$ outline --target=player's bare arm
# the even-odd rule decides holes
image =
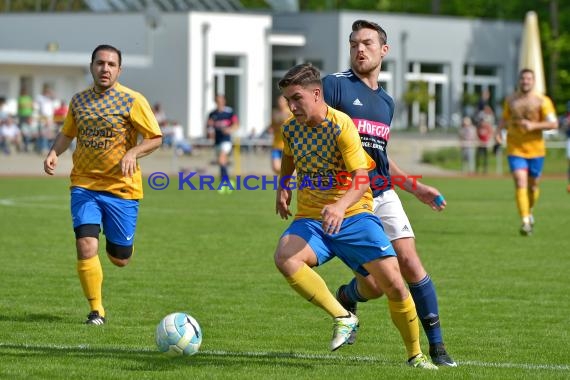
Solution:
[[[368,169],[357,169],[351,173],[353,180],[351,186],[339,200],[333,204],[327,205],[321,210],[322,224],[325,233],[334,234],[339,232],[343,221],[345,217],[345,210],[358,202],[369,188],[369,182],[362,182],[368,180]]]
[[[558,129],[559,125],[558,121],[555,115],[550,115],[546,120],[533,122],[529,120],[525,119],[521,120],[521,125],[526,131],[543,130],[547,130]]]
[[[70,144],[73,139],[61,133],[59,133],[56,137],[53,145],[47,155],[44,161],[44,170],[48,175],[52,175],[55,173],[55,169],[57,165],[58,160],[58,156],[67,150]]]
[[[141,143],[130,149],[124,156],[121,160],[121,169],[124,176],[128,177],[132,177],[136,170],[137,163],[137,159],[144,157],[151,153],[162,145],[162,138],[163,137],[159,136],[151,139],[143,139]]]
[[[276,194],[276,213],[280,215],[281,218],[287,220],[292,214],[289,207],[292,199],[292,191],[289,185],[290,179],[295,170],[294,161],[293,156],[287,155],[284,154],[281,163],[281,169],[278,188]]]
[[[442,199],[436,202],[436,198],[441,194],[437,188],[423,184],[419,180],[420,176],[416,176],[410,175],[399,167],[391,158],[388,158],[389,162],[390,171],[393,181],[398,181],[398,183],[394,183],[394,185],[414,195],[417,199],[426,204],[436,211],[442,211],[446,206],[446,201]]]

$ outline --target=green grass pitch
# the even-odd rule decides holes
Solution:
[[[104,272],[104,299],[109,324],[101,327],[82,325],[89,310],[77,279],[74,240],[69,211],[67,178],[0,178],[0,379],[369,379],[376,378],[557,379],[570,378],[570,281],[570,240],[568,236],[570,201],[563,179],[545,179],[535,215],[537,223],[533,237],[520,237],[511,179],[424,179],[444,192],[449,206],[443,213],[435,213],[405,193],[400,192],[416,233],[418,250],[437,287],[445,341],[459,368],[428,372],[405,367],[405,350],[390,320],[385,298],[360,305],[361,328],[356,344],[331,353],[327,350],[333,325],[327,314],[295,295],[273,265],[273,253],[278,239],[287,224],[274,214],[274,191],[237,191],[224,197],[213,191],[168,190],[156,191],[146,187],[140,213],[135,255],[130,265],[122,269],[112,266],[100,248]],[[154,328],[161,318],[172,311],[187,311],[200,322],[204,335],[200,353],[192,357],[170,359],[157,352],[154,342]],[[336,260],[318,269],[332,291],[351,277],[349,270]],[[427,353],[427,340],[421,331],[422,346]]]

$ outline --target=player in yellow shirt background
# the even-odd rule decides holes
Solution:
[[[358,132],[349,116],[326,105],[319,71],[310,64],[301,64],[290,69],[280,81],[279,86],[293,115],[282,126],[284,149],[278,188],[276,195],[276,212],[285,220],[292,214],[289,208],[292,197],[293,183],[297,188],[297,212],[293,221],[280,238],[274,257],[276,266],[292,288],[305,299],[326,311],[334,320],[333,337],[329,348],[334,351],[346,344],[352,332],[358,328],[358,317],[344,308],[329,290],[325,282],[312,267],[324,264],[336,256],[350,268],[364,275],[371,274],[387,297],[391,318],[400,333],[407,351],[408,365],[418,368],[437,369],[422,353],[419,341],[419,324],[414,303],[400,273],[395,251],[384,232],[379,218],[373,214],[372,194],[369,183],[368,171],[374,167],[374,162],[363,149]],[[296,182],[291,177],[296,170],[297,176]]]
[[[122,56],[120,50],[110,45],[99,45],[93,50],[90,68],[93,79],[93,86],[73,96],[62,128],[44,161],[44,171],[51,176],[55,173],[59,156],[68,149],[73,139],[77,139],[77,146],[73,154],[73,167],[71,173],[71,211],[76,240],[77,260],[77,270],[84,294],[90,306],[90,312],[85,323],[99,326],[106,322],[102,298],[103,273],[98,254],[99,236],[102,225],[106,240],[106,251],[111,262],[120,267],[127,265],[133,253],[134,240],[139,204],[143,194],[141,171],[137,159],[149,154],[162,145],[161,132],[151,108],[143,95],[119,84],[117,80],[121,72]],[[143,137],[139,144],[137,139],[139,134]]]
[[[271,124],[269,129],[272,136],[271,163],[272,169],[275,174],[279,174],[280,171],[284,145],[281,131],[281,127],[284,121],[289,118],[291,114],[287,106],[287,102],[283,96],[279,96],[276,101],[277,103],[276,107],[272,112],[272,117]]]
[[[502,129],[506,128],[506,141],[508,161],[515,185],[515,195],[517,207],[522,221],[520,232],[524,237],[532,234],[534,225],[533,209],[539,197],[539,179],[542,172],[546,150],[542,131],[558,128],[558,122],[552,100],[546,96],[534,91],[535,79],[534,71],[528,69],[524,69],[519,72],[518,90],[506,98],[503,107],[503,115],[496,134],[497,143],[502,143]]]

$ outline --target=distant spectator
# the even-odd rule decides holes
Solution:
[[[34,149],[31,148],[37,144],[38,140],[38,131],[36,126],[33,121],[34,120],[32,116],[30,116],[22,120],[19,126],[22,136],[22,147],[24,152],[28,152]]]
[[[269,131],[273,137],[273,141],[271,155],[271,163],[272,169],[275,174],[279,174],[281,169],[281,162],[283,153],[284,145],[281,129],[282,125],[291,114],[286,100],[283,96],[279,96],[277,100],[277,106],[272,112],[272,119]]]
[[[57,106],[56,100],[53,92],[51,88],[47,85],[45,85],[41,94],[36,97],[36,105],[38,110],[38,114],[40,118],[40,123],[44,125],[51,126],[53,123],[54,112]]]
[[[34,106],[33,99],[27,92],[26,88],[22,88],[19,96],[17,101],[18,105],[18,123],[21,128],[23,123],[27,122],[30,117],[32,117],[34,110]]]
[[[174,120],[171,124],[170,129],[172,136],[172,145],[177,155],[190,155],[192,152],[192,147],[184,135],[184,130],[181,124]]]
[[[488,105],[484,105],[477,115],[477,134],[479,143],[478,144],[476,154],[476,172],[482,171],[485,175],[488,171],[488,152],[491,141],[494,134],[495,124],[495,115],[493,109]]]
[[[472,121],[471,117],[465,116],[462,121],[462,125],[459,131],[459,137],[461,149],[462,157],[462,170],[464,173],[471,174],[475,172],[475,152],[477,141],[477,130]]]
[[[10,116],[1,122],[0,133],[2,137],[2,148],[5,154],[11,154],[11,149],[13,146],[16,150],[18,152],[22,150],[22,138],[20,130],[14,119]]]
[[[478,112],[483,110],[485,106],[490,106],[490,93],[488,89],[486,89],[482,91],[480,97],[478,101],[478,106],[477,110]]]
[[[54,122],[58,129],[63,125],[64,121],[69,109],[67,104],[65,100],[61,100],[59,105],[54,111]]]
[[[9,115],[9,114],[6,108],[6,98],[1,96],[0,96],[0,122],[7,119]]]
[[[39,140],[38,142],[40,152],[43,153],[48,151],[55,137],[56,133],[54,126],[54,113],[57,106],[53,91],[48,85],[44,85],[42,93],[36,97],[36,104],[38,111]]]
[[[155,103],[153,107],[153,112],[158,123],[160,127],[165,127],[168,123],[168,121],[167,116],[161,104],[162,103]]]

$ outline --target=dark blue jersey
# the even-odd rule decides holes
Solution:
[[[389,172],[389,167],[387,153],[387,146],[390,135],[390,127],[394,112],[394,101],[380,86],[377,90],[373,90],[359,79],[351,69],[343,72],[326,75],[323,79],[324,99],[328,105],[349,115],[358,129],[363,147],[376,163],[376,168],[369,172],[373,194],[377,196],[387,190],[391,189],[392,184]]]
[[[232,108],[226,106],[222,111],[216,110],[210,112],[208,120],[208,126],[214,128],[215,136],[215,145],[221,144],[222,142],[231,141],[231,135],[227,133],[227,130],[231,128],[234,123],[237,123],[238,119]]]

